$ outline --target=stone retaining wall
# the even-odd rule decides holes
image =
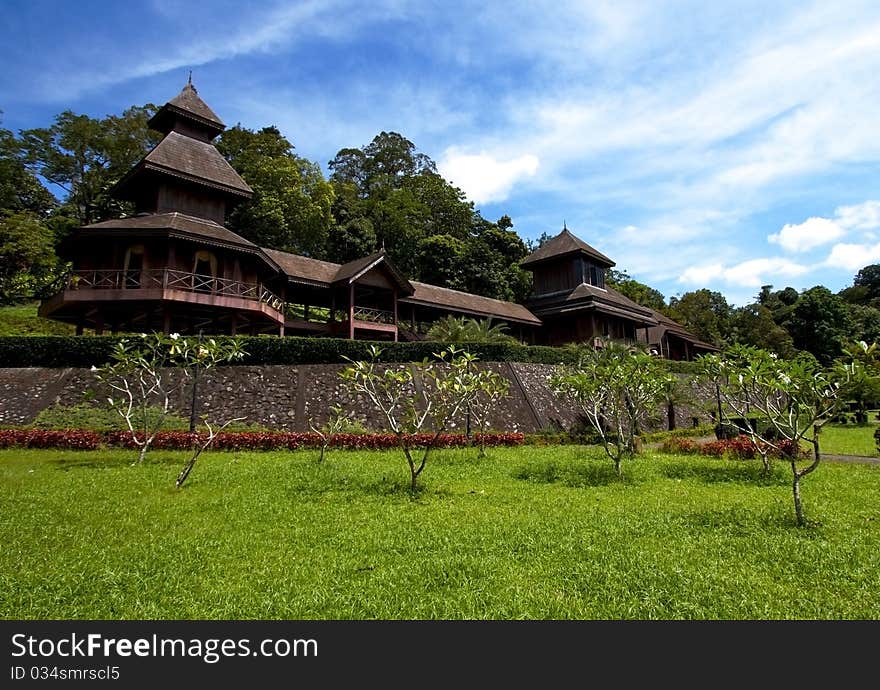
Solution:
[[[360,421],[369,429],[382,429],[382,423],[365,401],[347,399],[340,382],[339,373],[344,365],[268,365],[264,366],[225,366],[203,372],[199,378],[199,414],[207,414],[210,421],[239,417],[275,429],[293,431],[308,431],[310,418],[320,424],[327,420],[331,405],[341,405],[351,417]],[[96,405],[104,404],[110,392],[97,383],[92,372],[87,369],[28,368],[24,369],[0,369],[0,425],[23,425],[31,423],[40,411],[57,404],[68,406],[86,402]],[[533,433],[546,428],[568,429],[578,420],[574,411],[549,389],[547,379],[555,368],[551,365],[511,363],[480,363],[504,375],[511,383],[510,396],[499,405],[490,419],[490,425],[494,430]],[[678,405],[675,410],[677,427],[692,426],[694,416],[703,424],[711,421],[704,410]],[[174,403],[175,412],[187,418],[190,410],[191,388],[188,382],[181,390]],[[666,412],[661,410],[657,422],[658,428],[666,428]],[[453,429],[463,429],[466,418],[462,415],[453,423]]]

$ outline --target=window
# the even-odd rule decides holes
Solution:
[[[603,268],[588,262],[584,262],[584,282],[603,289],[605,288],[605,272]]]
[[[141,244],[130,246],[126,251],[124,262],[122,288],[135,289],[141,287],[141,272],[143,268],[144,246]]]
[[[199,250],[194,254],[193,277],[193,290],[201,292],[212,292],[214,289],[214,281],[217,271],[217,260],[215,256],[212,252],[205,250]]]

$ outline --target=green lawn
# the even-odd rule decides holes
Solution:
[[[38,303],[33,303],[0,307],[0,336],[25,335],[72,335],[75,331],[74,326],[67,324],[42,318],[37,315]]]
[[[802,485],[810,528],[794,528],[789,487],[783,466],[770,479],[759,479],[757,463],[677,456],[642,457],[629,465],[625,481],[617,480],[594,450],[570,446],[490,450],[490,458],[479,462],[471,450],[440,451],[423,476],[427,487],[415,500],[404,490],[406,469],[398,453],[332,451],[321,466],[314,453],[216,453],[205,456],[182,492],[172,487],[184,453],[156,452],[144,466],[130,467],[131,453],[0,450],[0,616],[7,618],[264,618],[269,619],[450,618],[880,618],[880,467],[825,464]]]
[[[829,424],[822,429],[820,440],[821,452],[832,454],[839,454],[869,456],[873,457],[878,455],[876,443],[874,437],[874,431],[878,428],[876,422],[862,425],[847,424],[849,425]]]

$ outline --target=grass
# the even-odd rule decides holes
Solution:
[[[820,444],[823,453],[853,455],[873,457],[878,455],[877,447],[874,437],[874,431],[879,427],[875,422],[866,424],[827,424],[822,430],[820,438]]]
[[[42,318],[37,315],[38,303],[29,303],[20,305],[0,306],[0,336],[25,335],[72,335],[76,332],[74,326],[67,324]]]
[[[30,426],[39,429],[83,429],[101,432],[122,431],[129,429],[124,420],[117,411],[106,404],[98,405],[83,403],[65,406],[58,403],[39,412]],[[189,431],[190,418],[168,413],[162,426],[162,431]],[[224,428],[228,431],[266,431],[268,427],[255,423],[234,422]],[[146,413],[152,427],[161,412],[161,407],[149,407]],[[143,416],[137,414],[134,418],[134,424],[137,429],[141,429]],[[201,422],[196,425],[197,431],[207,431],[206,427]]]
[[[323,464],[316,464],[316,453],[212,453],[203,457],[183,491],[172,487],[186,454],[156,451],[144,466],[129,466],[133,453],[0,450],[0,616],[13,619],[191,619],[517,619],[654,619],[880,618],[880,467],[825,464],[802,485],[811,528],[794,528],[788,480],[782,467],[770,478],[760,478],[757,463],[662,455],[640,458],[628,465],[623,482],[612,475],[610,464],[592,449],[565,447],[494,449],[480,462],[471,450],[440,451],[424,473],[426,487],[415,499],[407,493],[404,461],[398,453],[332,451]]]

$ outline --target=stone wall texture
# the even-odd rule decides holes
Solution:
[[[342,406],[350,418],[358,420],[369,429],[383,429],[382,422],[364,399],[348,399],[338,375],[344,365],[218,366],[201,374],[198,383],[198,414],[220,422],[235,416],[277,430],[308,431],[310,419],[320,425],[328,419],[331,406]],[[98,383],[89,369],[9,368],[0,370],[0,425],[25,425],[31,423],[40,411],[57,404],[66,406],[85,403],[104,406],[111,392]],[[476,366],[492,368],[510,380],[510,394],[493,412],[488,425],[495,430],[534,433],[543,429],[570,429],[578,420],[575,410],[549,388],[547,380],[554,370],[552,365],[510,363],[481,363]],[[701,403],[695,407],[679,403],[674,409],[676,427],[692,426],[694,422],[711,423],[707,404]],[[189,415],[191,402],[191,385],[189,381],[181,387],[174,404],[175,412],[185,417]],[[658,410],[654,424],[657,429],[668,428],[667,410]],[[463,430],[467,420],[463,414],[452,423],[452,430]],[[416,376],[415,387],[422,383]]]

